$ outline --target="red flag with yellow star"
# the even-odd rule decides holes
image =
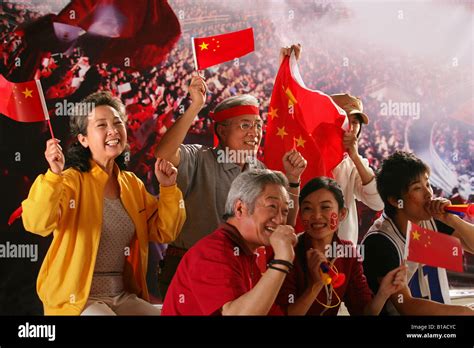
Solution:
[[[192,38],[193,49],[196,69],[199,70],[243,56],[254,51],[254,37],[252,27],[244,30],[208,37]]]
[[[423,228],[411,222],[411,228],[409,228],[408,239],[407,237],[408,249],[407,260],[424,264],[435,267],[439,267],[449,269],[458,272],[463,272],[463,251],[461,243],[458,238],[445,234]]]
[[[43,121],[50,119],[44,102],[44,97],[41,88],[36,80],[18,83],[14,83],[7,80],[0,74],[0,113],[16,121],[23,122],[34,122]]]
[[[306,88],[301,78],[293,53],[291,57],[285,57],[278,72],[273,90],[267,118],[267,126],[264,150],[264,163],[271,169],[283,171],[282,157],[288,151],[295,147],[308,161],[307,167],[303,173],[301,180],[303,185],[311,179],[317,176],[325,176],[332,177],[332,170],[342,161],[344,152],[343,141],[343,129],[348,129],[348,120],[344,111],[336,106],[330,97],[324,93]]]

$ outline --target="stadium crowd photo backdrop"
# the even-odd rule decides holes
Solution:
[[[154,174],[155,148],[163,136],[191,104],[187,88],[193,75],[200,73],[207,85],[205,105],[191,125],[183,143],[211,146],[215,143],[212,112],[219,102],[234,95],[249,94],[257,98],[260,104],[258,111],[264,123],[263,139],[257,155],[265,163],[281,149],[275,144],[290,132],[275,123],[282,114],[270,105],[280,65],[280,49],[298,43],[302,48],[298,64],[298,78],[306,89],[318,91],[325,95],[348,93],[359,98],[370,121],[363,125],[357,150],[376,173],[387,157],[398,150],[412,152],[430,166],[430,182],[435,196],[447,198],[454,204],[468,204],[474,202],[474,60],[473,35],[474,2],[466,0],[388,1],[208,0],[109,0],[4,0],[0,5],[0,315],[43,315],[43,307],[36,291],[37,276],[52,239],[27,232],[22,224],[21,205],[36,177],[46,172],[49,167],[44,154],[47,140],[54,136],[66,148],[70,142],[69,116],[78,102],[93,92],[109,91],[126,106],[128,145],[127,168],[143,181],[149,193],[159,195],[159,186]],[[147,280],[150,302],[159,305],[164,301],[157,285],[160,274],[160,262],[166,253],[167,244],[149,243]],[[448,270],[449,290],[469,293],[474,299],[474,255],[465,252],[456,271]],[[359,243],[372,224],[382,214],[357,202]],[[313,151],[295,131],[289,144],[308,157]],[[474,223],[474,216],[465,213],[464,220]],[[291,90],[281,92],[291,100]]]

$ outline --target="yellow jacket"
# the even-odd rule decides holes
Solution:
[[[57,175],[48,170],[46,174],[38,176],[31,188],[27,199],[22,202],[22,218],[25,229],[41,236],[46,236],[53,232],[54,237],[40,270],[37,281],[37,291],[43,303],[45,315],[80,315],[89,296],[102,227],[103,191],[109,175],[91,160],[91,171],[83,172],[71,168],[64,171],[61,175]],[[146,273],[148,258],[148,242],[169,243],[175,239],[185,220],[185,211],[181,192],[176,185],[168,187],[161,187],[159,200],[147,192],[142,181],[130,172],[120,170],[115,166],[120,187],[120,198],[135,226],[135,236],[130,246],[130,253],[127,257],[124,269],[124,281],[126,290],[148,300],[148,293],[146,283]]]

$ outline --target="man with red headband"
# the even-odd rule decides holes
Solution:
[[[189,89],[192,103],[186,111],[164,135],[157,147],[155,155],[169,161],[178,168],[178,186],[183,192],[187,215],[187,219],[177,239],[168,246],[166,256],[160,267],[159,286],[160,293],[164,297],[178,265],[185,252],[198,241],[215,230],[223,220],[226,198],[232,182],[240,173],[250,169],[262,169],[266,166],[255,158],[262,138],[263,122],[260,116],[258,99],[250,95],[241,95],[228,98],[218,104],[211,115],[214,121],[214,129],[219,142],[218,147],[212,148],[196,144],[182,144],[185,137],[196,116],[204,105],[206,98],[206,85],[201,76],[193,76]],[[292,198],[299,195],[300,176],[306,167],[307,163],[300,153],[293,149],[284,155],[283,160],[286,176],[290,184],[289,191]],[[287,223],[294,226],[298,209],[297,199],[293,199]]]

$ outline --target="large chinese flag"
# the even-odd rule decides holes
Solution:
[[[408,260],[424,264],[435,267],[439,267],[449,269],[458,272],[463,272],[463,250],[459,239],[452,236],[426,229],[419,226],[411,222],[411,229],[409,226],[409,235],[407,236],[408,250],[407,258]]]
[[[208,37],[192,38],[196,69],[199,70],[243,56],[254,51],[254,37],[252,27],[244,30]]]
[[[19,83],[14,83],[7,80],[0,74],[0,113],[16,121],[23,122],[33,122],[44,121],[50,118],[45,108],[43,108],[42,97],[43,99],[42,91],[38,86],[36,80]]]
[[[264,163],[271,169],[283,171],[282,156],[294,147],[307,159],[308,165],[302,176],[302,185],[316,176],[327,176],[332,177],[332,170],[342,161],[344,152],[343,141],[343,134],[348,125],[348,119],[343,110],[337,107],[329,96],[321,92],[306,88],[302,82],[294,55],[290,57],[285,57],[278,72],[274,86],[268,113],[266,135],[264,149]]]

